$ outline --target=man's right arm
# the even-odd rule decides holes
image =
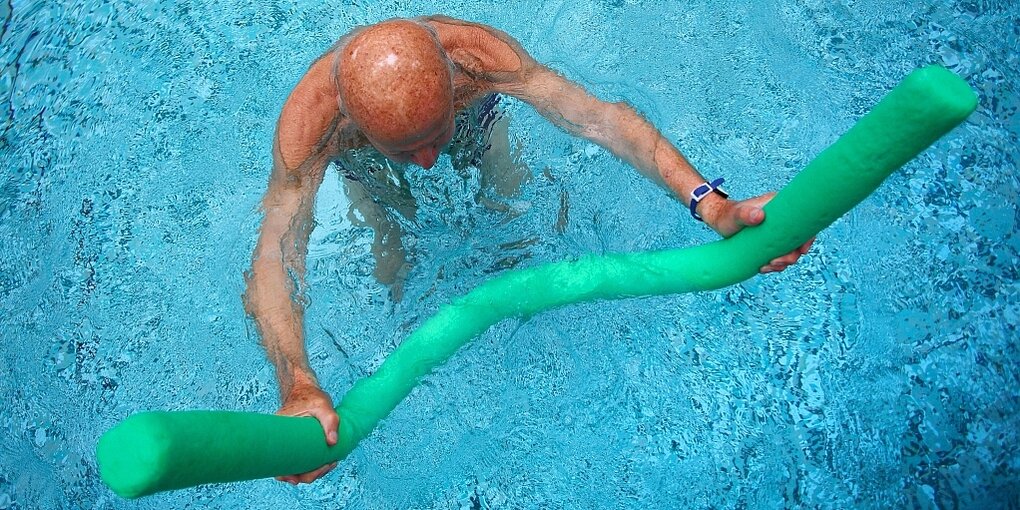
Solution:
[[[268,357],[275,367],[280,391],[281,406],[277,414],[293,416],[314,416],[321,424],[328,445],[336,444],[339,420],[329,396],[321,390],[315,375],[308,362],[304,344],[303,318],[304,314],[304,278],[308,236],[313,224],[312,212],[315,193],[321,183],[325,166],[319,157],[313,156],[296,170],[283,165],[278,148],[274,152],[274,168],[262,205],[265,214],[252,261],[251,269],[246,275],[245,309],[255,322]],[[312,481],[330,470],[333,466],[325,466],[312,472],[277,478],[293,484]]]
[[[276,369],[282,404],[278,414],[315,416],[322,425],[329,444],[335,444],[339,419],[328,396],[320,388],[305,353],[303,324],[305,263],[309,236],[313,226],[314,199],[331,156],[337,148],[331,143],[341,120],[335,94],[328,72],[329,59],[322,59],[312,67],[287,99],[278,122],[273,151],[273,170],[262,203],[264,216],[250,271],[246,274],[245,309],[254,320],[269,358]],[[293,483],[311,481],[329,470],[324,468],[311,473],[280,478]]]
[[[269,358],[276,368],[282,399],[285,403],[295,387],[317,384],[314,374],[308,364],[304,348],[303,328],[304,302],[303,296],[305,259],[308,236],[313,224],[312,211],[315,194],[322,180],[325,166],[313,157],[297,168],[288,168],[280,156],[278,147],[274,156],[275,162],[269,185],[262,202],[264,216],[250,271],[246,276],[245,308],[257,325]]]

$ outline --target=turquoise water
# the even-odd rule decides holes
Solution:
[[[0,161],[4,170],[0,203],[0,509],[59,508],[1019,508],[1020,490],[1017,225],[1020,50],[1020,7],[1015,2],[735,1],[668,2],[576,0],[448,7],[437,3],[165,2],[160,4],[3,2],[0,79]],[[709,177],[726,176],[728,191],[741,199],[779,188],[913,67],[939,63],[963,75],[982,96],[978,113],[821,235],[806,259],[787,271],[712,293],[579,305],[495,326],[431,376],[334,472],[316,484],[295,488],[272,480],[201,487],[129,502],[115,497],[98,479],[93,451],[100,433],[136,410],[213,408],[273,412],[278,404],[274,376],[239,300],[260,219],[257,205],[269,177],[271,136],[283,99],[311,61],[351,27],[393,17],[437,12],[488,23],[515,35],[533,55],[608,100],[628,100],[647,115]],[[512,141],[533,176],[503,213],[477,205],[478,175],[458,176],[444,158],[433,172],[409,175],[421,208],[404,239],[414,264],[399,303],[372,277],[371,230],[351,224],[338,175],[331,171],[319,195],[309,257],[308,346],[323,387],[339,396],[443,303],[501,271],[585,254],[686,246],[716,239],[675,201],[604,151],[560,132],[521,103],[505,101]]]

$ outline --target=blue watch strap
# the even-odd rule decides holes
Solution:
[[[703,221],[703,219],[696,211],[697,206],[704,197],[713,192],[719,193],[724,198],[728,198],[728,194],[719,187],[724,183],[724,178],[718,178],[710,182],[703,183],[694,189],[691,194],[690,211],[693,218],[699,221]]]

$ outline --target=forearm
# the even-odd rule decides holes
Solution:
[[[294,284],[289,277],[281,258],[271,256],[254,260],[251,271],[247,275],[247,288],[245,294],[245,308],[254,321],[270,362],[274,365],[281,395],[285,399],[295,385],[311,383],[318,384],[315,375],[308,362],[304,344],[303,322],[304,314],[303,300],[295,296]]]
[[[284,179],[277,173],[263,202],[265,213],[250,272],[246,274],[245,308],[256,324],[269,360],[275,366],[282,396],[286,399],[295,385],[317,382],[306,356],[303,326],[305,300],[303,291],[307,243],[312,224],[312,203],[321,175],[316,173],[303,179]]]
[[[590,131],[595,135],[592,140],[615,154],[655,182],[671,190],[682,199],[686,199],[695,188],[706,180],[689,162],[670,141],[663,137],[655,127],[626,103],[605,103],[595,99],[591,107],[600,112],[594,119],[597,124]]]
[[[706,180],[668,140],[649,122],[626,103],[606,103],[587,93],[582,87],[563,78],[547,68],[537,68],[529,79],[526,88],[521,95],[549,120],[573,134],[590,140],[609,150],[654,182],[672,191],[684,203],[688,203],[691,192]],[[710,194],[698,205],[698,211],[711,225],[718,204],[726,201],[716,194]]]

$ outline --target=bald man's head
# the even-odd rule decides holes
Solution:
[[[416,144],[426,144],[447,128],[452,130],[453,108],[452,68],[449,60],[434,34],[421,24],[413,21],[397,19],[384,22],[359,30],[341,50],[338,81],[340,97],[346,112],[378,149],[417,149]]]

